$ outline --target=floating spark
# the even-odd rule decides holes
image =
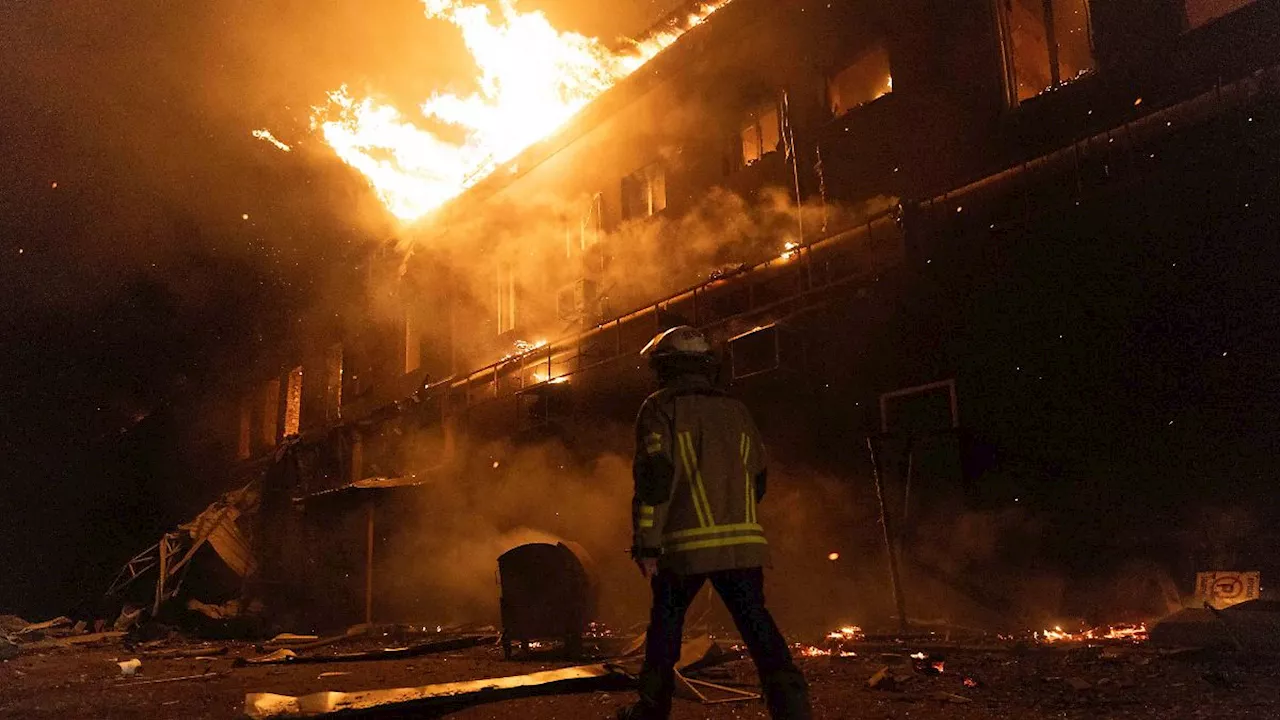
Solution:
[[[252,131],[253,137],[266,141],[270,143],[283,152],[292,152],[292,147],[278,140],[269,130],[262,129]]]

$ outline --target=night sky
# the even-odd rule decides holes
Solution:
[[[126,541],[128,526],[173,521],[122,489],[97,463],[140,421],[200,392],[258,356],[312,305],[321,288],[366,247],[399,231],[363,183],[307,132],[309,108],[343,83],[412,106],[438,88],[465,91],[473,73],[455,29],[424,17],[419,0],[218,0],[200,3],[12,0],[0,6],[0,85],[5,91],[0,107],[0,360],[0,545],[6,577],[0,580],[0,611],[55,612],[97,577],[82,557],[85,547]],[[520,9],[543,8],[556,26],[607,39],[638,33],[678,4],[672,0],[544,0],[519,4]],[[285,155],[249,133],[265,126],[296,150]],[[142,547],[113,549],[126,556]]]

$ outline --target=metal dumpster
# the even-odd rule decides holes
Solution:
[[[502,637],[504,656],[511,659],[513,643],[519,642],[526,651],[530,643],[552,640],[563,641],[567,655],[575,656],[581,653],[583,635],[597,610],[598,588],[593,562],[584,549],[575,542],[531,543],[511,549],[498,558],[501,615],[503,629]]]

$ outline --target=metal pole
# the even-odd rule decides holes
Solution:
[[[900,579],[898,559],[891,527],[891,522],[886,502],[878,446],[874,437],[868,437],[867,442],[871,457],[873,473],[877,494],[889,566],[891,583],[898,615],[900,632],[906,632],[907,628],[906,604]]]
[[[165,589],[168,572],[169,548],[169,534],[163,534],[158,545],[158,576],[156,584],[154,601],[152,613],[153,618],[157,616],[165,595]]]
[[[793,177],[797,206],[797,221],[799,236],[799,244],[803,246],[805,242],[805,234],[802,213],[803,198],[801,190],[798,166],[798,157],[790,115],[789,94],[784,91],[783,98],[783,114],[785,121],[786,143],[792,162]]]
[[[904,490],[901,522],[896,532],[897,553],[901,558],[904,538],[907,530],[907,525],[910,515],[910,505],[914,471],[914,438],[908,435],[903,455],[903,463],[905,467]]]
[[[367,534],[365,592],[365,625],[372,625],[373,581],[374,524],[374,507],[371,500],[367,505]]]

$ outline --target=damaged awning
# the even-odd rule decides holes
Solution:
[[[120,571],[107,591],[109,595],[118,594],[141,576],[155,569],[157,573],[154,612],[158,611],[160,604],[174,595],[181,584],[180,575],[190,564],[198,551],[207,544],[236,575],[242,578],[254,573],[256,566],[251,543],[239,524],[241,518],[252,513],[260,501],[259,483],[255,481],[225,494],[190,521],[179,525],[175,531],[164,534],[157,543],[130,559]]]
[[[245,577],[253,571],[255,563],[249,541],[237,525],[237,521],[252,503],[250,485],[228,494],[208,507],[192,521],[179,526],[179,530],[187,532],[192,539],[192,545],[183,558],[171,568],[170,574],[176,573],[206,541],[228,567],[240,577]]]

